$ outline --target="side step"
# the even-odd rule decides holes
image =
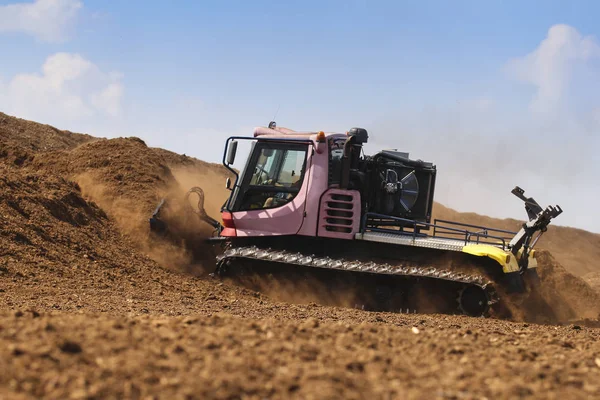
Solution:
[[[429,237],[415,237],[412,235],[407,235],[379,232],[367,232],[363,233],[358,233],[355,235],[355,239],[360,240],[384,243],[420,247],[461,252],[465,245],[465,241],[452,239]]]

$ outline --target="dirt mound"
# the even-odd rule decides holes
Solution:
[[[226,195],[224,185],[219,188],[214,187],[214,177],[219,174],[224,175],[223,168],[185,156],[181,156],[165,150],[149,148],[140,138],[119,138],[108,140],[100,140],[86,143],[71,150],[63,150],[36,155],[31,167],[68,177],[79,184],[85,197],[94,201],[117,223],[121,231],[133,239],[141,250],[163,264],[175,268],[194,268],[189,265],[192,259],[201,260],[208,260],[213,258],[212,248],[203,245],[193,249],[195,258],[183,243],[171,243],[159,240],[150,235],[148,219],[161,200],[166,197],[170,199],[169,206],[176,208],[172,215],[183,215],[183,206],[176,202],[183,199],[185,192],[193,185],[204,187],[210,195],[207,202],[207,211],[216,218],[221,202],[213,202],[213,198]],[[202,243],[202,238],[210,236],[211,229],[192,215],[172,222],[171,228],[178,230],[179,235],[188,238],[187,242]]]
[[[41,169],[67,176],[80,184],[84,192],[112,213],[122,209],[144,215],[144,223],[162,198],[171,193],[180,196],[192,186],[209,187],[210,202],[217,204],[223,201],[212,201],[212,198],[223,199],[227,194],[224,185],[212,188],[214,179],[222,176],[223,183],[228,174],[222,166],[208,163],[161,149],[148,148],[140,138],[120,138],[108,140],[101,140],[87,143],[69,151],[59,151],[37,155],[32,165],[35,169]],[[216,217],[217,212],[209,207],[207,211]]]
[[[134,208],[148,216],[160,199],[176,182],[169,168],[162,157],[147,147],[141,139],[135,138],[119,138],[108,140],[100,140],[82,145],[70,151],[60,151],[41,154],[35,157],[32,167],[65,176],[81,183],[82,188],[88,192],[94,192],[94,185],[103,193],[96,200],[104,205],[120,200],[132,203],[124,208]]]
[[[25,263],[39,268],[46,263],[77,264],[83,261],[112,264],[111,259],[120,258],[129,251],[131,243],[124,239],[106,213],[94,203],[85,200],[77,184],[62,177],[35,172],[29,169],[10,169],[0,163],[0,221],[0,233],[2,260],[8,267],[13,264],[19,272]],[[113,254],[113,249],[117,249],[117,254]]]
[[[506,318],[515,321],[545,324],[556,324],[567,323],[571,321],[590,320],[600,320],[600,292],[595,290],[586,280],[570,273],[552,257],[548,251],[540,250],[535,254],[539,265],[532,276],[528,271],[526,281],[527,283],[525,293],[510,293],[502,286],[496,288],[500,298],[505,300],[504,305],[499,311],[501,316],[507,314]]]
[[[29,304],[39,309],[52,309],[76,311],[93,303],[95,310],[106,311],[115,307],[106,305],[107,292],[121,298],[113,304],[124,302],[123,296],[131,292],[131,285],[137,285],[136,280],[146,281],[149,276],[141,277],[142,272],[154,271],[152,275],[161,276],[162,270],[155,262],[136,251],[133,243],[119,232],[118,228],[100,208],[92,202],[84,200],[77,184],[58,177],[35,173],[27,169],[17,170],[0,165],[3,175],[0,179],[0,290],[5,308],[22,307]],[[149,290],[148,295],[155,294],[156,290]],[[89,294],[93,299],[83,300]]]
[[[43,152],[74,148],[78,145],[96,139],[89,135],[74,133],[67,131],[62,131],[50,126],[9,116],[0,112],[0,158],[9,158],[10,163],[21,165],[25,162],[31,160],[33,154]]]
[[[48,176],[25,170],[10,170],[0,163],[0,208],[1,212],[0,239],[4,242],[1,250],[4,256],[16,256],[33,252],[50,259],[55,258],[64,251],[63,246],[70,246],[93,255],[96,244],[93,240],[79,240],[91,237],[102,237],[105,233],[104,227],[108,222],[106,214],[94,204],[86,202],[82,197],[77,185],[60,177]]]
[[[561,321],[568,321],[578,319],[600,318],[600,293],[592,288],[585,280],[570,273],[561,265],[554,258],[548,251],[540,251],[536,256],[538,260],[538,272],[540,279],[539,291],[546,304],[550,307],[554,318],[552,322]]]
[[[213,283],[198,281],[187,275],[175,274],[164,268],[167,264],[159,264],[146,254],[137,237],[126,233],[120,224],[97,204],[86,197],[77,183],[53,173],[50,167],[36,168],[34,164],[20,167],[0,161],[0,293],[4,308],[34,307],[39,310],[110,312],[119,315],[134,313],[147,313],[150,308],[158,313],[177,314],[192,304],[191,299],[201,300],[210,292],[219,294],[228,289],[216,290]],[[168,253],[170,260],[177,260],[179,247],[163,241],[161,251]],[[147,215],[143,218],[147,225]]]

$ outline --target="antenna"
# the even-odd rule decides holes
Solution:
[[[273,121],[275,121],[278,113],[280,109],[281,103],[279,103],[277,110],[272,120]]]

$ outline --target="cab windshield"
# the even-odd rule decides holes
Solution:
[[[307,146],[302,144],[272,143],[258,142],[255,147],[246,170],[238,210],[267,209],[282,206],[295,198],[303,182],[306,164]]]

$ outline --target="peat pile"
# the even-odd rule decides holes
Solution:
[[[146,271],[155,271],[152,275],[161,276],[165,273],[154,261],[135,250],[135,245],[128,237],[121,234],[118,228],[97,205],[84,199],[77,184],[58,176],[36,173],[28,169],[13,169],[0,164],[0,278],[0,287],[4,295],[4,304],[10,308],[29,304],[39,309],[77,309],[90,306],[90,302],[96,303],[95,308],[102,309],[103,292],[116,291],[125,294],[135,288],[138,279],[144,283],[149,279],[140,275]],[[82,290],[88,291],[91,297],[96,293],[97,299],[80,300],[78,293]]]
[[[566,321],[578,318],[587,318],[600,319],[600,292],[591,287],[585,280],[570,273],[560,264],[556,260],[548,251],[542,251],[537,255],[539,264],[538,271],[541,283],[540,290],[544,298],[554,311],[557,321]]]
[[[74,133],[67,131],[62,131],[50,126],[37,123],[9,116],[0,112],[0,160],[11,165],[21,166],[31,161],[34,155],[39,153],[73,148],[80,144],[94,140],[93,136],[82,134]]]
[[[7,145],[19,146],[33,153],[39,153],[49,151],[73,148],[80,144],[94,140],[96,139],[89,135],[60,130],[51,126],[13,117],[0,112],[0,143]]]
[[[148,216],[162,194],[177,184],[164,160],[168,155],[173,163],[179,160],[179,167],[193,168],[197,161],[149,148],[139,139],[92,140],[91,136],[75,134],[0,114],[0,239],[0,289],[4,306],[10,309],[29,305],[38,309],[140,312],[157,305],[155,309],[170,313],[172,304],[190,305],[190,300],[176,291],[163,288],[186,287],[189,294],[197,292],[188,288],[198,283],[185,276],[169,273],[164,267],[180,268],[189,264],[190,256],[183,244],[152,237],[148,231]],[[15,162],[14,154],[24,154],[23,162]],[[206,296],[206,287],[199,285],[198,290]],[[123,179],[115,179],[120,173]]]
[[[78,184],[48,170],[38,171],[30,166],[18,166],[0,161],[0,291],[2,310],[27,310],[95,313],[100,312],[115,315],[148,314],[177,315],[200,310],[205,298],[210,297],[210,307],[221,311],[234,298],[248,296],[243,289],[231,288],[212,281],[200,280],[185,274],[170,271],[143,252],[138,239],[124,232],[119,224],[93,201],[85,198]],[[163,241],[161,250],[169,253],[170,260],[176,260],[181,248],[173,243]]]
[[[201,265],[209,264],[214,256],[213,249],[202,244],[203,239],[211,235],[213,229],[202,222],[187,209],[182,202],[185,193],[192,186],[198,185],[206,189],[213,185],[215,174],[224,175],[223,168],[188,157],[159,149],[149,148],[140,138],[120,138],[108,140],[99,140],[81,145],[73,149],[45,153],[36,156],[31,164],[32,168],[66,176],[80,185],[84,197],[95,201],[118,226],[120,230],[135,242],[138,248],[162,264],[172,268],[200,272]],[[148,219],[163,197],[169,200],[162,215],[167,217],[175,242],[156,237],[149,232]],[[224,196],[225,188],[212,187],[210,195],[214,197]],[[216,217],[219,208],[215,204],[207,204],[209,213]]]
[[[108,228],[109,222],[105,213],[93,203],[86,202],[82,197],[78,185],[59,177],[36,173],[26,169],[10,169],[0,164],[0,233],[2,260],[10,267],[13,263],[17,274],[23,274],[22,267],[26,264],[32,264],[42,268],[46,262],[58,261],[62,263],[75,261],[70,257],[86,256],[92,259],[98,258],[97,248],[101,248],[110,233]]]

